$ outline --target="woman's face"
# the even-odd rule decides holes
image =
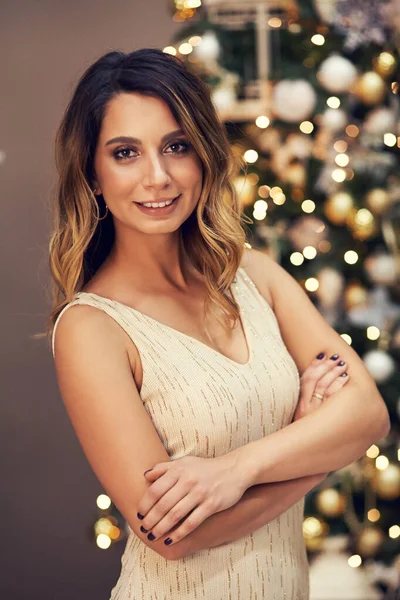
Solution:
[[[202,163],[183,132],[178,133],[179,126],[166,103],[159,98],[144,96],[137,93],[124,93],[114,97],[109,103],[102,124],[96,150],[94,164],[96,176],[96,194],[102,194],[107,205],[114,218],[114,223],[117,231],[120,225],[146,233],[169,233],[177,230],[195,209],[202,189]],[[163,199],[174,199],[180,197],[168,208],[141,208],[139,203],[157,202]]]

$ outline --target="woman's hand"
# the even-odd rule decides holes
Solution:
[[[320,359],[316,358],[311,364],[303,373],[300,379],[300,392],[299,399],[293,419],[293,421],[298,420],[319,407],[324,400],[342,388],[350,378],[346,372],[347,365],[336,353],[329,358],[325,355]]]
[[[172,528],[182,520],[184,520],[173,533],[173,541],[166,544],[177,542],[192,532],[206,519],[213,514],[225,510],[238,502],[248,487],[246,474],[240,473],[234,454],[228,454],[213,458],[203,458],[189,455],[176,460],[156,464],[153,469],[146,472],[145,477],[149,482],[153,482],[139,502],[138,507],[138,518],[143,517],[141,526],[155,537],[148,535],[148,539],[153,541],[171,532]]]

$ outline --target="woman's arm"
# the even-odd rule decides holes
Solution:
[[[362,456],[368,447],[388,433],[390,424],[387,408],[372,378],[358,355],[324,319],[298,283],[279,265],[272,258],[252,248],[248,254],[245,269],[265,299],[272,298],[273,308],[283,340],[301,374],[316,355],[322,350],[329,356],[337,354],[346,362],[350,380],[346,387],[324,401],[318,409],[303,418],[272,434],[234,450],[233,454],[238,462],[238,472],[250,472],[250,485],[284,480],[337,470]]]
[[[322,475],[314,475],[283,482],[257,485],[247,489],[241,499],[233,506],[223,511],[213,514],[191,533],[175,544],[175,550],[171,547],[175,558],[178,559],[204,549],[219,546],[225,543],[231,542],[255,531],[280,515],[303,497],[326,477],[326,473]],[[173,530],[169,534],[173,538]]]

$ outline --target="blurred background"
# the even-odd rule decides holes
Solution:
[[[225,125],[235,153],[245,159],[246,168],[236,173],[235,181],[246,216],[249,244],[273,256],[298,280],[328,322],[362,358],[387,403],[392,423],[391,433],[356,462],[330,475],[307,496],[303,529],[310,562],[311,600],[392,600],[400,598],[400,169],[399,84],[400,0],[170,0],[98,1],[3,0],[0,4],[1,87],[0,142],[2,331],[1,364],[2,483],[0,502],[5,528],[1,565],[0,597],[5,600],[40,599],[107,600],[118,575],[127,533],[124,520],[100,486],[84,456],[62,404],[47,343],[31,336],[43,330],[49,306],[47,250],[51,227],[52,195],[56,178],[53,152],[55,131],[79,77],[90,64],[109,50],[131,51],[143,47],[156,47],[179,57],[210,86],[213,101]]]

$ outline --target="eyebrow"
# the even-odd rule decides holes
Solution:
[[[108,140],[105,144],[105,146],[115,143],[133,143],[140,144],[143,142],[139,139],[134,137],[126,136],[119,136]],[[161,142],[164,142],[173,137],[178,136],[185,135],[183,129],[179,129],[174,131],[170,132],[162,137]]]

